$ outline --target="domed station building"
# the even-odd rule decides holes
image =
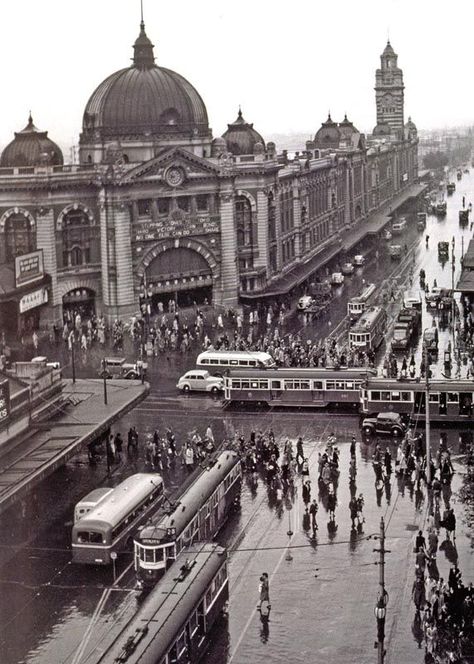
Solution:
[[[356,228],[362,238],[370,216],[382,206],[413,195],[417,176],[417,129],[403,122],[403,84],[396,54],[389,48],[382,56],[382,68],[390,67],[394,74],[386,110],[378,112],[390,81],[377,70],[377,123],[389,128],[391,134],[375,135],[367,142],[346,116],[339,124],[329,118],[300,152],[277,154],[275,144],[262,136],[239,112],[222,136],[213,137],[205,104],[195,87],[180,74],[162,66],[142,20],[130,65],[111,74],[95,88],[84,109],[77,163],[65,164],[59,146],[30,121],[3,150],[0,159],[0,290],[0,326],[7,336],[18,338],[40,327],[61,326],[79,313],[85,321],[93,314],[104,316],[108,322],[144,313],[154,316],[176,304],[181,307],[209,303],[227,308],[246,304],[254,308],[267,299],[283,297],[310,280],[341,250],[350,230]]]

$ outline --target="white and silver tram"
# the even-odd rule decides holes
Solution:
[[[226,450],[219,454],[214,464],[202,472],[178,500],[171,510],[162,509],[136,534],[134,541],[134,564],[138,579],[145,585],[153,585],[177,556],[181,550],[195,541],[212,539],[222,527],[230,512],[240,501],[242,474],[240,458],[235,451]]]
[[[224,388],[225,400],[229,403],[245,403],[266,404],[270,406],[307,407],[326,407],[333,404],[348,405],[352,407],[358,407],[360,402],[359,391],[368,375],[374,376],[376,372],[370,369],[356,368],[331,369],[327,368],[279,368],[272,370],[268,369],[264,370],[246,371],[230,370],[224,379]]]
[[[163,501],[163,481],[159,474],[138,473],[131,476],[119,484],[92,509],[73,525],[72,532],[72,546],[73,562],[79,563],[103,565],[112,563],[111,553],[125,547],[128,541],[132,539],[138,526],[148,519],[161,505]]]
[[[172,566],[146,598],[136,613],[122,630],[110,648],[96,660],[94,664],[188,664],[198,662],[202,657],[212,628],[223,614],[229,594],[226,550],[214,543],[195,542],[191,547],[183,549]]]
[[[371,283],[364,288],[360,294],[351,298],[347,305],[347,313],[351,322],[354,321],[361,316],[368,307],[374,296],[376,289],[375,284]]]
[[[352,348],[356,348],[362,350],[376,350],[380,345],[384,338],[386,329],[387,315],[385,309],[381,307],[371,307],[365,310],[363,314],[353,326],[349,330],[349,344]]]
[[[361,387],[360,395],[361,401],[361,411],[363,415],[385,412],[394,412],[417,417],[426,413],[426,387],[424,381],[375,378],[369,377],[365,385]],[[472,422],[474,391],[474,382],[467,380],[429,380],[429,410],[430,420],[434,422]]]

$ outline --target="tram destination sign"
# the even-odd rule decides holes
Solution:
[[[0,381],[0,424],[6,420],[7,420],[10,414],[10,392],[9,383],[8,379]]]
[[[178,238],[196,235],[219,233],[220,216],[204,217],[194,217],[182,219],[173,219],[169,218],[162,220],[138,222],[134,225],[134,231],[135,241],[140,241],[155,240],[171,238]]]

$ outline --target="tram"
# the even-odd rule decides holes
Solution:
[[[81,516],[80,520],[73,525],[72,532],[72,548],[73,562],[85,564],[105,565],[112,562],[111,554],[125,547],[133,537],[137,528],[162,504],[164,495],[162,477],[158,474],[137,473],[124,480],[107,495],[90,511]]]
[[[376,288],[375,284],[371,283],[366,286],[361,292],[360,294],[350,299],[347,305],[347,311],[350,321],[356,320],[365,310],[373,298]]]
[[[361,412],[365,415],[391,411],[416,417],[426,413],[426,384],[413,380],[403,380],[369,377],[366,384],[362,386],[360,392]],[[474,393],[474,382],[466,380],[429,380],[429,415],[431,421],[442,422],[472,421],[472,408]]]
[[[215,543],[205,542],[195,542],[192,546],[183,549],[172,566],[149,594],[109,648],[95,660],[95,664],[192,664],[200,660],[208,643],[210,632],[225,612],[229,594],[226,550]]]
[[[243,403],[265,404],[269,406],[309,407],[326,407],[333,404],[340,404],[359,407],[359,390],[368,375],[377,375],[374,370],[359,368],[343,368],[339,369],[319,368],[279,368],[274,370],[258,370],[253,372],[233,370],[228,372],[224,379],[224,393],[227,403]]]
[[[363,350],[376,350],[380,345],[384,339],[386,327],[387,317],[385,309],[381,307],[372,307],[365,310],[363,315],[349,330],[349,346]]]
[[[176,558],[182,549],[196,541],[212,539],[224,524],[231,510],[239,504],[242,480],[242,470],[239,456],[233,451],[227,450],[219,454],[214,464],[205,469],[169,510],[161,509],[137,534],[134,541],[134,564],[137,577],[142,584],[149,586],[153,585]]]

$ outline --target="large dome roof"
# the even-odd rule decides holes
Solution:
[[[145,33],[145,27],[142,20],[139,36],[135,42],[133,64],[112,74],[97,87],[88,101],[84,112],[82,141],[131,137],[161,137],[177,135],[196,136],[209,136],[207,112],[203,100],[195,89],[185,78],[173,71],[156,65],[154,59],[153,45]]]
[[[254,129],[252,123],[247,123],[243,117],[239,108],[238,116],[234,123],[228,124],[228,128],[221,137],[225,140],[228,151],[235,155],[246,155],[253,154],[255,146],[259,143],[265,149],[265,142],[261,135]]]
[[[38,130],[33,123],[33,120],[30,113],[27,126],[21,132],[15,132],[15,138],[6,146],[1,155],[0,162],[0,167],[19,167],[45,165],[63,165],[63,155],[61,150],[58,145],[48,138],[48,132]]]
[[[336,122],[333,121],[329,112],[326,122],[322,123],[321,127],[315,135],[314,142],[317,147],[322,148],[338,148],[341,140],[341,132]]]

